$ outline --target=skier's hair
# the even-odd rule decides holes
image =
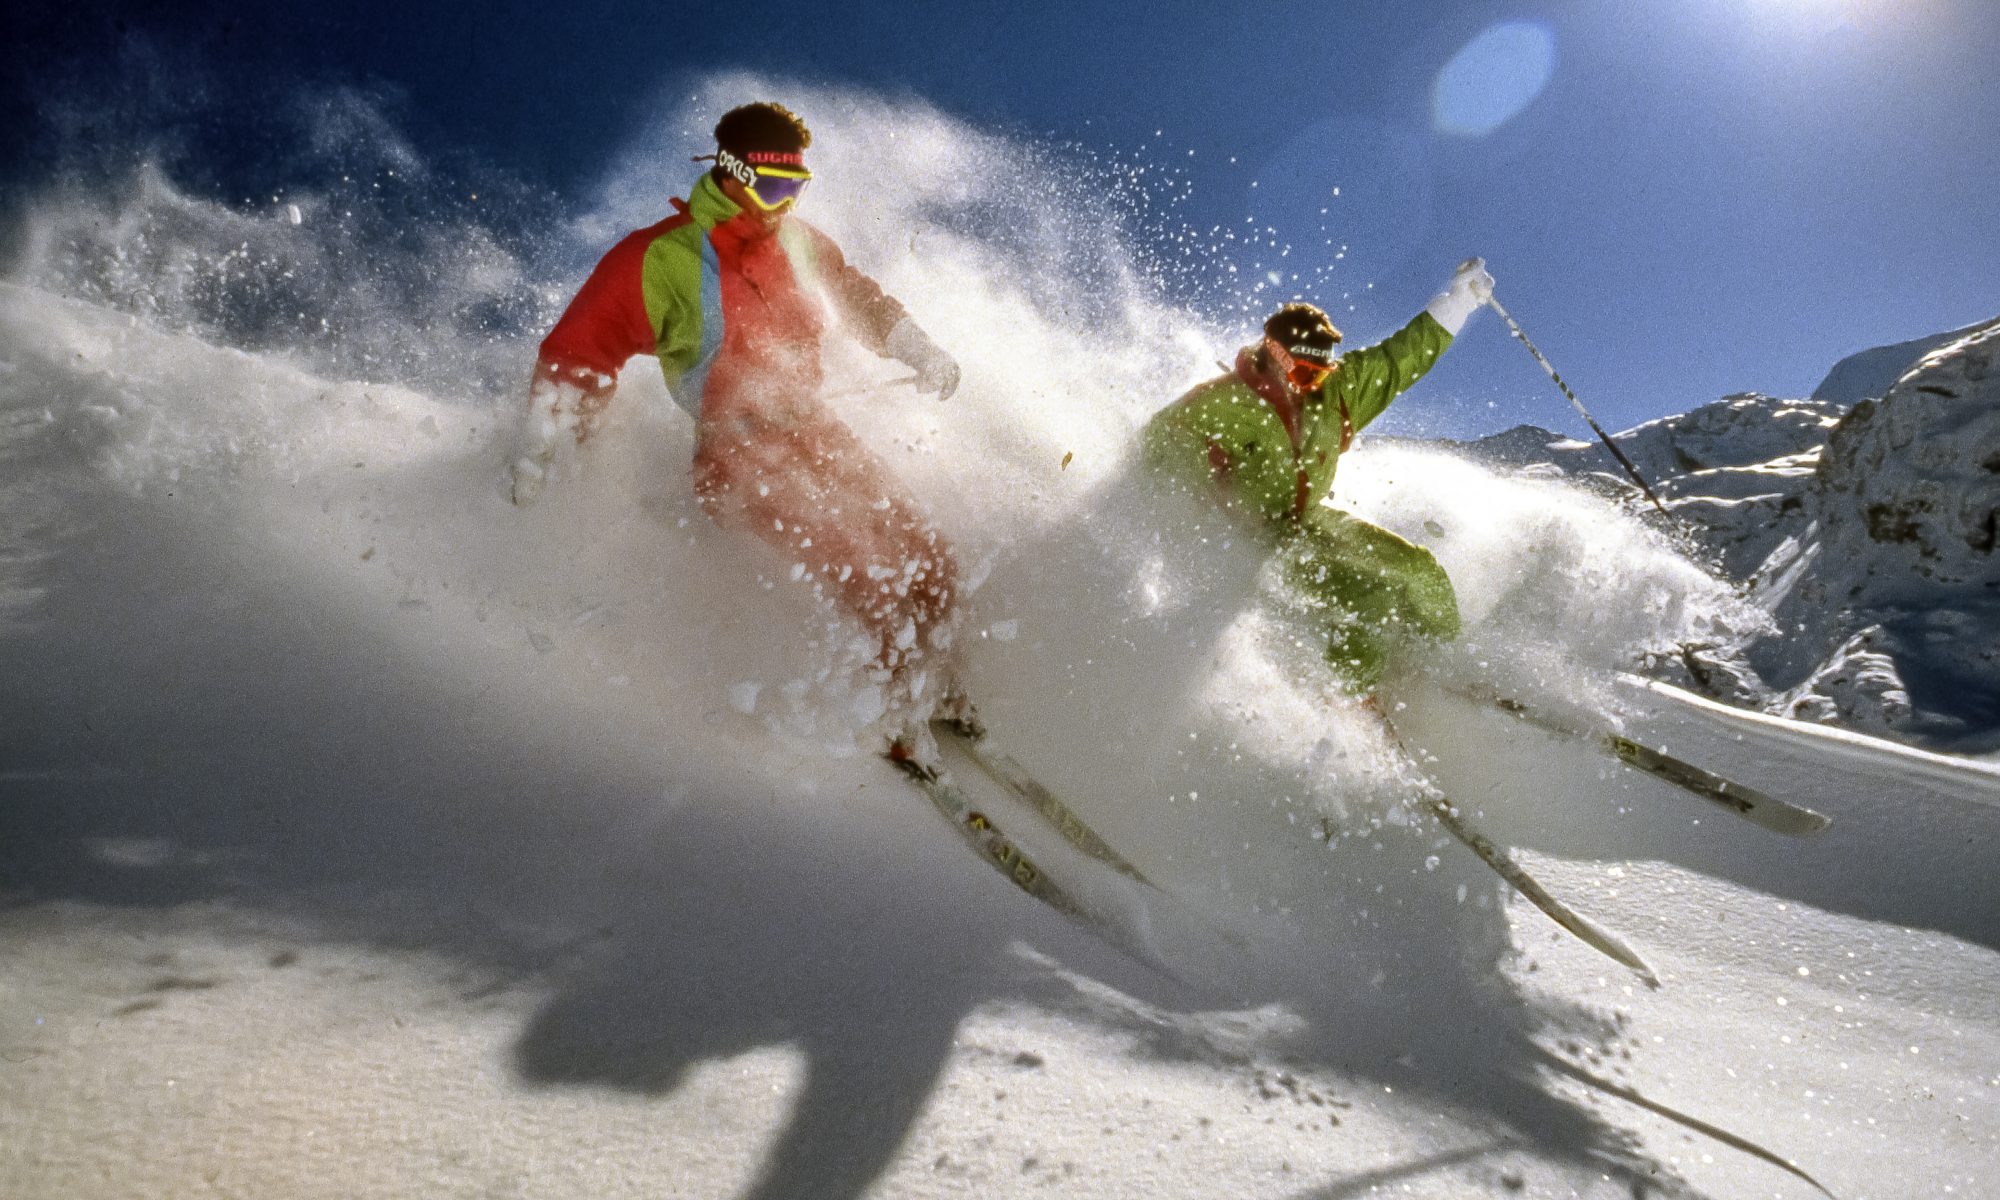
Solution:
[[[795,152],[809,148],[812,136],[803,120],[783,105],[771,102],[757,102],[736,107],[724,114],[713,130],[717,145],[739,155],[756,151]]]

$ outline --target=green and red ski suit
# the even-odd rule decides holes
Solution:
[[[671,218],[626,236],[600,261],[542,344],[537,374],[583,388],[586,419],[610,397],[610,381],[634,355],[656,355],[675,400],[695,417],[694,487],[706,510],[719,521],[746,528],[803,567],[815,586],[842,602],[881,642],[878,665],[895,670],[923,649],[954,604],[955,565],[944,539],[871,452],[822,402],[821,342],[833,320],[878,354],[906,310],[845,258],[830,237],[788,213],[774,225],[742,210],[705,173]]]
[[[1356,692],[1372,691],[1383,673],[1389,649],[1400,637],[1414,636],[1450,640],[1460,631],[1456,596],[1449,579],[1428,550],[1327,504],[1339,461],[1357,434],[1430,369],[1454,338],[1427,310],[1378,345],[1347,352],[1317,391],[1299,396],[1265,363],[1260,350],[1247,348],[1239,354],[1233,372],[1197,386],[1154,416],[1143,431],[1144,456],[1155,471],[1180,484],[1211,490],[1218,502],[1254,516],[1271,537],[1288,582],[1327,616],[1327,658]]]

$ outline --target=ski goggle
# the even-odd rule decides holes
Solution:
[[[1304,355],[1313,352],[1302,347],[1297,355],[1273,340],[1268,340],[1274,356],[1287,381],[1295,391],[1306,392],[1316,390],[1335,369],[1338,360],[1330,357],[1328,361],[1322,362]]]
[[[746,182],[746,189],[757,204],[766,211],[775,211],[798,201],[812,177],[810,171],[772,168],[757,168],[751,181]]]
[[[813,174],[802,165],[753,165],[727,150],[719,150],[712,158],[722,170],[744,186],[755,203],[764,211],[771,212],[797,202]],[[800,158],[797,154],[779,156],[774,154],[769,157],[782,157],[794,163]]]

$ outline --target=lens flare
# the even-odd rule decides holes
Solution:
[[[1544,26],[1530,22],[1506,22],[1489,27],[1460,50],[1440,71],[1433,87],[1433,123],[1438,131],[1474,137],[1489,135],[1525,110],[1544,90],[1552,77],[1556,56],[1555,36]]]

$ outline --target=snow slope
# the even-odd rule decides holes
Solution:
[[[1811,480],[1827,437],[1847,407],[1819,400],[1788,400],[1746,393],[1727,397],[1684,414],[1657,419],[1614,435],[1622,450],[1732,578],[1747,578],[1796,525],[1797,496]],[[1578,441],[1530,425],[1464,444],[1464,452],[1482,461],[1514,466],[1551,468],[1612,495],[1635,494],[1625,475],[1598,440]]]
[[[1800,1180],[1552,1070],[1565,1061],[1771,1145],[1844,1197],[1982,1194],[2000,1128],[2000,897],[1977,855],[2000,831],[2000,808],[1926,793],[1903,778],[1806,765],[1792,783],[1836,820],[1819,839],[1784,842],[1638,784],[1608,762],[1531,741],[1489,709],[1456,717],[1412,685],[1400,718],[1472,794],[1460,799],[1558,892],[1638,941],[1665,981],[1650,992],[1515,900],[1410,808],[1407,775],[1294,646],[1286,614],[1230,579],[1227,529],[1200,563],[1147,531],[1203,515],[1155,510],[1121,464],[1132,421],[1160,398],[1161,344],[1188,373],[1213,356],[1212,334],[1125,291],[1097,330],[1059,317],[1013,245],[919,209],[882,224],[919,230],[916,255],[828,193],[827,221],[968,363],[966,394],[944,409],[893,393],[851,406],[985,574],[966,631],[987,717],[1013,747],[1179,901],[1095,874],[988,792],[1007,827],[1147,936],[1184,979],[1164,979],[1033,904],[977,860],[867,746],[869,711],[840,636],[771,563],[704,521],[684,489],[689,430],[644,363],[626,373],[611,429],[528,513],[504,502],[499,464],[513,397],[444,382],[379,383],[296,344],[247,352],[46,278],[0,290],[0,1127],[0,1192],[9,1195],[568,1196],[1809,1196]],[[1374,446],[1343,466],[1343,501],[1436,547],[1464,591],[1468,637],[1421,663],[1420,679],[1497,681],[1523,697],[1615,710],[1614,672],[1645,650],[1752,629],[1758,614],[1613,504],[1557,482],[1512,478],[1435,449]],[[924,112],[823,95],[827,144],[982,147],[996,182],[1028,169],[1008,146]],[[1044,230],[1051,271],[1075,246]]]

